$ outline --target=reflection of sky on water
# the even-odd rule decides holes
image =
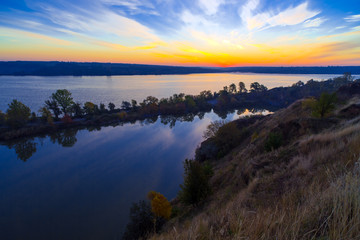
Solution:
[[[186,158],[192,158],[196,147],[201,143],[203,132],[211,121],[219,119],[217,115],[212,112],[206,114],[202,120],[197,117],[191,122],[176,122],[175,127],[171,128],[162,124],[159,119],[153,124],[128,124],[116,127],[105,127],[98,131],[81,130],[77,132],[75,144],[71,147],[63,147],[50,141],[49,137],[42,139],[35,139],[37,150],[25,163],[17,158],[14,149],[9,149],[5,146],[0,146],[0,239],[70,239],[105,239],[115,239],[119,237],[128,219],[129,208],[132,202],[145,198],[148,191],[153,190],[161,192],[170,199],[175,197],[179,189],[179,185],[182,181],[183,168],[182,161]],[[227,116],[228,121],[239,117],[235,111]]]

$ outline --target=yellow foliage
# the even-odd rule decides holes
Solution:
[[[151,201],[152,212],[158,217],[163,217],[166,219],[170,218],[171,213],[172,209],[170,202],[167,200],[165,196],[160,193],[158,193],[154,191],[151,191],[148,193],[148,197]]]

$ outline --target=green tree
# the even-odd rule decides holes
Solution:
[[[62,111],[64,114],[64,115],[68,114],[70,106],[74,103],[73,100],[72,96],[71,98],[72,93],[65,89],[60,89],[51,95],[52,100],[56,101],[59,106],[60,106]]]
[[[246,87],[245,86],[244,82],[239,82],[239,93],[246,93],[247,91]]]
[[[312,115],[316,117],[324,118],[325,117],[334,110],[336,101],[337,101],[336,93],[330,94],[325,92],[323,93],[322,93],[319,99],[315,101],[313,105],[311,106],[312,108]]]
[[[86,114],[91,115],[93,115],[95,112],[95,104],[91,102],[87,102],[83,105],[85,106],[83,107]]]
[[[31,112],[30,108],[15,99],[9,104],[8,103],[7,116],[7,124],[12,127],[16,128],[24,126],[28,121],[31,114]]]
[[[49,124],[53,124],[53,118],[51,113],[49,109],[45,107],[43,107],[39,109],[39,113],[41,114],[41,118],[44,122],[48,122]]]
[[[45,105],[48,109],[52,110],[54,115],[57,120],[58,118],[61,113],[61,111],[59,107],[57,102],[54,100],[50,99],[45,101]]]
[[[207,197],[211,191],[209,181],[212,173],[207,166],[203,166],[200,162],[193,160],[188,160],[187,158],[184,162],[184,184],[180,185],[181,189],[179,193],[179,197],[182,202],[186,204],[190,204],[195,205],[199,203],[199,202]]]

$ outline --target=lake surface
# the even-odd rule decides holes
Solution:
[[[220,119],[214,112],[206,113],[202,117],[186,118],[191,122],[177,121],[164,125],[160,118],[154,123],[140,122],[113,127],[104,127],[100,129],[82,130],[69,130],[50,136],[41,137],[8,144],[9,146],[0,145],[0,239],[34,239],[38,240],[63,239],[121,239],[122,233],[127,223],[131,203],[146,198],[147,191],[154,190],[162,193],[169,199],[175,198],[183,179],[183,160],[194,156],[195,150],[202,140],[202,134],[208,124],[212,121]],[[227,120],[238,119],[240,112],[234,112],[227,115]],[[253,112],[245,111],[241,116],[251,115]]]
[[[251,83],[256,81],[270,88],[282,86],[289,86],[298,81],[306,82],[311,79],[318,80],[325,80],[335,77],[339,75],[310,75],[288,74],[250,74],[225,73],[223,74],[200,74],[178,75],[159,75],[137,76],[114,76],[108,77],[104,76],[78,77],[69,76],[63,77],[44,77],[26,76],[22,77],[14,76],[0,76],[0,110],[4,112],[7,108],[12,99],[16,99],[29,106],[35,113],[57,89],[67,89],[72,92],[75,101],[82,103],[89,101],[97,104],[113,102],[116,106],[120,106],[122,101],[129,101],[133,99],[141,101],[150,95],[159,98],[168,97],[176,93],[197,94],[204,90],[218,91],[234,82],[237,85],[242,80],[248,89]]]

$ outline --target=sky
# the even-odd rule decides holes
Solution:
[[[305,1],[271,0],[92,0],[0,0],[0,61],[26,60],[47,61],[105,62],[193,66],[229,67],[234,66],[309,66],[360,65],[360,0],[309,0]]]

